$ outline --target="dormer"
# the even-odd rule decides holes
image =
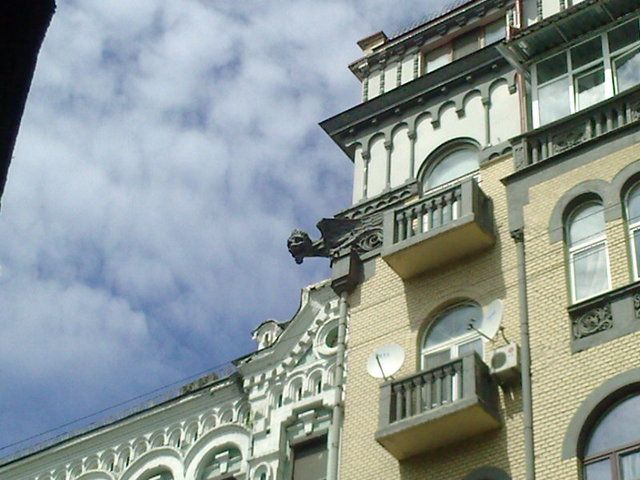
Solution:
[[[367,101],[403,85],[425,74],[430,73],[477,50],[496,43],[505,38],[507,25],[514,23],[514,0],[469,0],[456,3],[442,12],[428,17],[390,39],[382,32],[378,32],[358,42],[365,56],[352,63],[349,67],[362,83],[363,101]]]
[[[283,330],[282,326],[276,320],[269,319],[260,324],[252,333],[252,339],[258,343],[258,351],[269,347],[273,345],[281,334]]]

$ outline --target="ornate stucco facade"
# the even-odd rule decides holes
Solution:
[[[300,309],[290,321],[282,323],[271,320],[264,322],[252,333],[258,345],[257,351],[234,362],[236,371],[225,376],[207,376],[183,387],[180,393],[158,404],[96,428],[74,434],[69,438],[12,459],[5,459],[0,467],[0,477],[4,480],[118,480],[245,479],[266,480],[291,477],[297,454],[305,449],[311,443],[318,461],[326,461],[327,439],[335,398],[334,372],[337,347],[338,300],[328,281],[303,289]]]

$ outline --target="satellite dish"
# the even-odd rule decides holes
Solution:
[[[405,353],[402,347],[396,344],[389,344],[377,348],[369,357],[367,363],[367,371],[372,377],[377,378],[387,379],[397,372],[401,367],[405,359]]]
[[[501,299],[496,299],[483,308],[483,316],[482,329],[481,333],[490,339],[494,338],[498,331],[502,320],[503,312],[503,303]]]

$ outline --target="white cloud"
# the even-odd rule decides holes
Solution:
[[[250,347],[249,330],[268,316],[286,320],[297,309],[299,288],[328,274],[326,261],[307,261],[302,268],[293,264],[284,242],[293,227],[302,226],[315,235],[314,223],[349,204],[350,163],[322,132],[316,123],[358,102],[360,88],[345,66],[360,55],[355,41],[371,32],[409,20],[426,2],[352,1],[200,1],[150,0],[95,2],[61,1],[45,41],[17,145],[0,216],[0,320],[3,330],[0,339],[0,383],[15,385],[0,401],[0,446],[245,353]],[[27,411],[36,406],[41,415],[34,419]]]

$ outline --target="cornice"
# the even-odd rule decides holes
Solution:
[[[433,72],[423,75],[408,83],[347,110],[320,123],[321,128],[351,157],[348,145],[348,140],[354,137],[357,133],[374,124],[379,124],[388,118],[399,117],[403,112],[423,105],[435,98],[443,96],[450,96],[450,92],[454,91],[462,86],[470,86],[477,78],[493,72],[497,69],[509,65],[495,46],[489,46],[449,64]]]

